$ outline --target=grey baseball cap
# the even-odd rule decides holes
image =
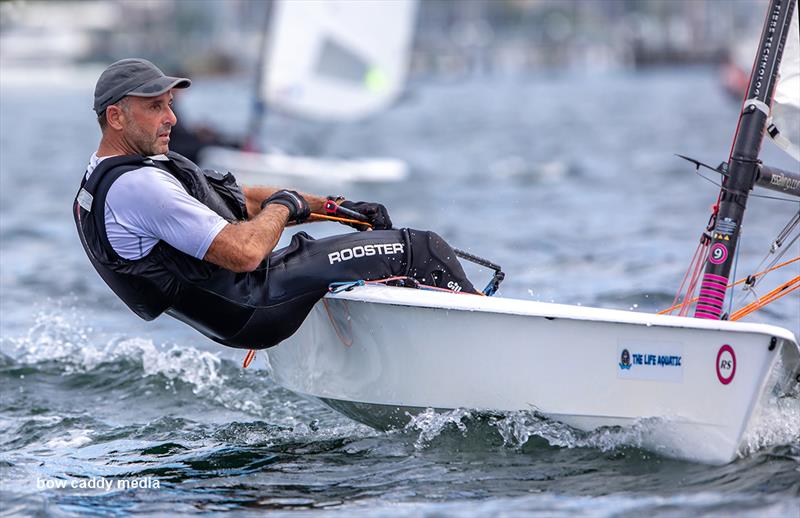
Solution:
[[[161,70],[148,60],[136,58],[131,58],[118,61],[108,66],[100,76],[97,82],[94,95],[94,111],[99,115],[109,106],[117,102],[126,96],[153,97],[161,95],[174,88],[187,88],[192,84],[190,79],[166,76]]]

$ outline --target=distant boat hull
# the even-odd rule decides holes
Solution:
[[[631,425],[652,417],[660,421],[642,440],[642,446],[669,456],[719,464],[733,460],[740,450],[748,426],[765,394],[789,389],[800,371],[800,354],[795,336],[785,329],[765,325],[692,319],[496,298],[481,297],[377,286],[369,286],[327,297],[317,305],[296,334],[267,353],[275,381],[290,390],[317,398],[348,416],[376,428],[400,427],[415,413],[423,409],[473,409],[493,412],[534,411],[582,430]]]
[[[202,150],[200,161],[203,166],[232,172],[240,183],[251,184],[265,184],[298,181],[323,185],[361,182],[366,183],[389,183],[402,181],[409,176],[408,166],[404,161],[388,158],[337,159],[290,155],[278,152],[264,153],[247,152],[234,149],[213,146]]]

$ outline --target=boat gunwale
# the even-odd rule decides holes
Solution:
[[[366,285],[335,293],[327,293],[326,299],[377,303],[387,305],[430,308],[448,310],[506,314],[518,316],[530,316],[551,319],[558,319],[665,327],[743,333],[751,333],[773,336],[799,345],[793,332],[788,329],[770,324],[704,319],[647,313],[640,313],[615,309],[588,307],[500,297],[486,297],[470,296],[466,294],[418,290],[402,287]],[[525,306],[524,310],[519,306]]]

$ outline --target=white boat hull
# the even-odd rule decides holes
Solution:
[[[313,182],[314,184],[339,186],[343,183],[360,182],[366,183],[385,182],[389,183],[401,181],[407,178],[409,173],[407,164],[400,159],[384,158],[337,159],[290,155],[278,152],[264,153],[247,152],[223,147],[208,147],[202,151],[200,162],[205,167],[233,172],[240,184],[282,184],[288,182]]]
[[[531,410],[585,431],[605,426],[631,425],[648,418],[661,419],[642,445],[665,455],[711,463],[728,463],[738,455],[744,434],[761,398],[777,383],[782,391],[792,385],[800,369],[800,353],[793,333],[775,326],[665,316],[379,286],[368,286],[324,297],[294,336],[268,351],[272,373],[279,384],[295,392],[319,398],[336,409],[373,427],[402,426],[411,412],[427,408],[444,409],[460,408],[502,412]],[[623,350],[628,350],[628,366],[623,359]]]

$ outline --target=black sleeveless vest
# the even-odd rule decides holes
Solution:
[[[100,162],[88,179],[84,177],[73,207],[76,225],[83,246],[93,266],[106,283],[135,314],[150,321],[164,312],[189,324],[216,342],[239,348],[258,348],[274,344],[253,343],[252,332],[244,342],[237,337],[258,307],[268,299],[267,259],[254,272],[236,273],[190,256],[161,241],[143,258],[136,260],[123,259],[112,249],[107,236],[104,216],[106,196],[113,182],[123,174],[145,166],[153,166],[168,172],[178,179],[190,195],[230,222],[247,219],[244,196],[231,174],[202,169],[178,153],[169,152],[167,162],[136,155],[110,157]]]

